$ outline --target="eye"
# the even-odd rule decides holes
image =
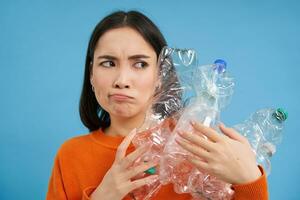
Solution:
[[[133,65],[137,68],[144,68],[148,66],[148,63],[147,63],[143,61],[139,62],[138,62]]]
[[[105,61],[103,63],[102,61],[99,65],[104,67],[108,67],[107,68],[115,66],[115,63],[112,61]]]

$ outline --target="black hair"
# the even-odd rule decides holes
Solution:
[[[80,116],[81,120],[86,127],[91,131],[96,130],[100,128],[105,128],[110,126],[110,117],[108,113],[103,109],[101,107],[97,101],[90,82],[91,69],[93,61],[94,53],[96,45],[100,37],[106,32],[113,29],[124,27],[129,27],[137,31],[153,48],[158,58],[161,51],[163,47],[167,45],[166,41],[162,34],[158,28],[148,17],[141,13],[137,11],[132,11],[126,12],[122,11],[118,11],[110,14],[101,20],[96,26],[90,38],[87,51],[85,66],[83,85],[80,99],[79,108]]]

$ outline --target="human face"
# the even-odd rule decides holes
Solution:
[[[120,28],[114,29],[108,31],[102,35],[97,43],[94,54],[94,60],[91,72],[91,83],[94,87],[95,96],[98,102],[103,109],[109,113],[110,117],[132,118],[133,117],[144,117],[147,109],[150,104],[156,87],[158,83],[158,69],[156,65],[157,61],[157,57],[155,52],[151,45],[147,43],[141,35],[136,31],[128,27],[124,27]]]

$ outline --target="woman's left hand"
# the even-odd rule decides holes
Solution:
[[[200,123],[191,122],[192,126],[197,134],[186,132],[179,132],[179,135],[184,139],[176,139],[177,143],[185,149],[194,155],[188,158],[193,163],[199,168],[204,170],[210,174],[228,183],[235,184],[244,184],[255,180],[261,176],[261,173],[256,163],[255,155],[247,139],[231,128],[228,128],[223,125],[219,126],[224,135],[218,133],[213,129],[205,126]],[[206,139],[203,135],[207,137]]]

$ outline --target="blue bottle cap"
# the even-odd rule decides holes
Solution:
[[[221,73],[224,73],[226,70],[227,65],[226,61],[225,61],[221,59],[217,59],[217,61],[216,59],[214,63],[215,65],[214,69],[215,71],[216,69],[219,74]]]

